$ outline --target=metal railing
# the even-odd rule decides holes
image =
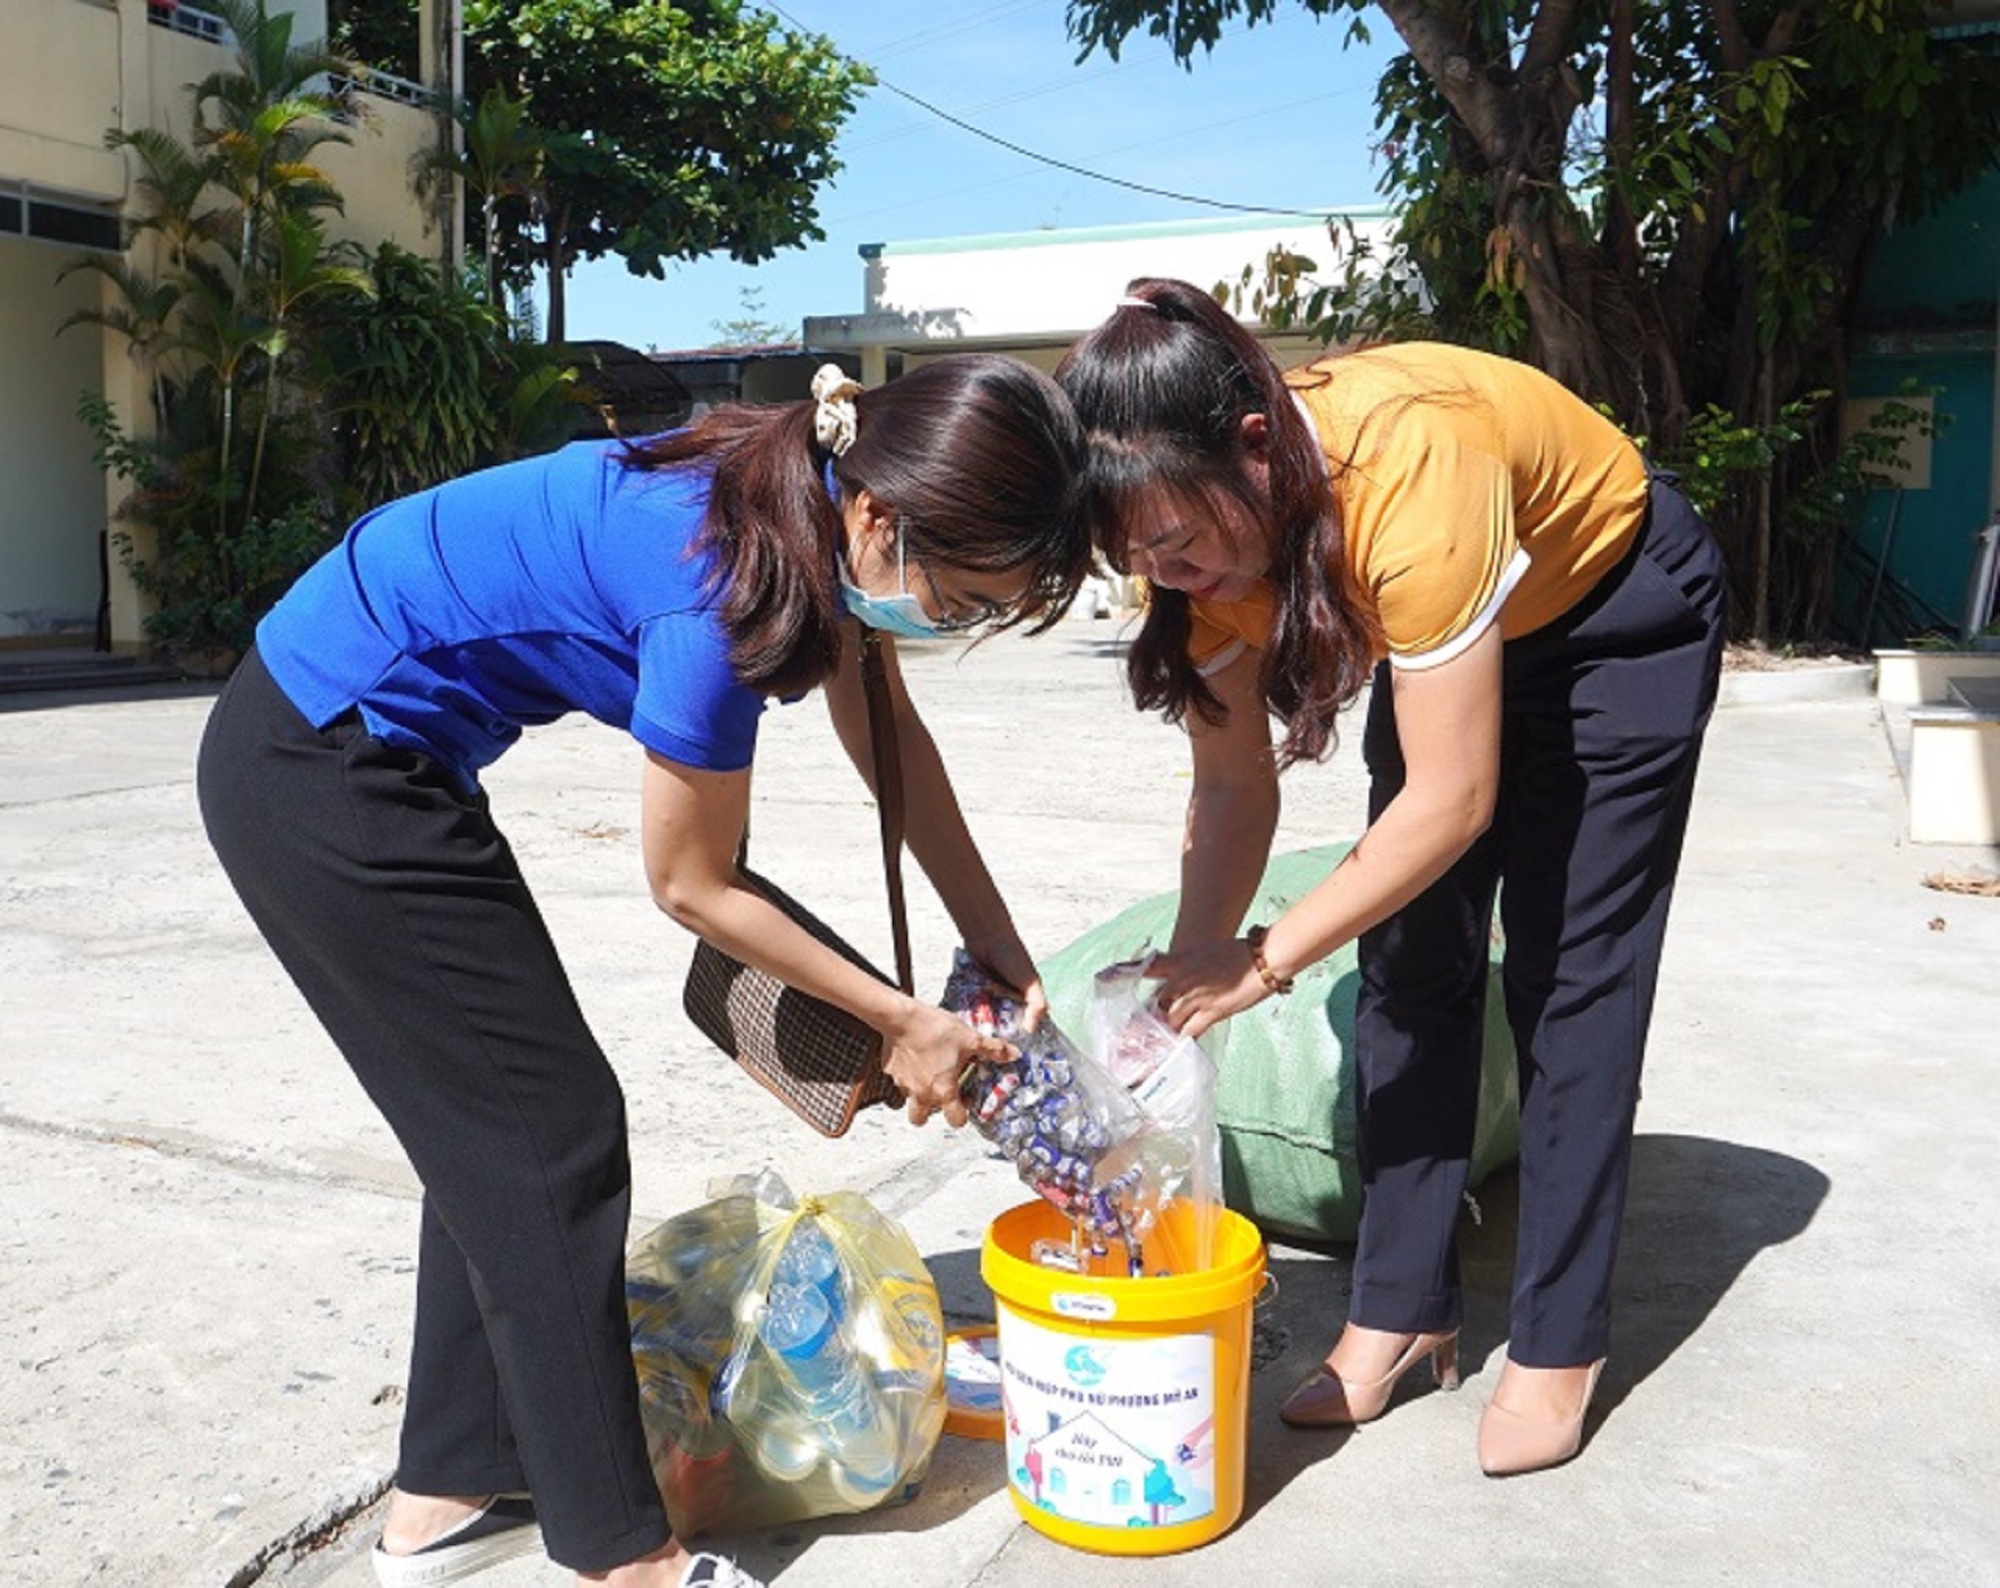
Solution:
[[[220,45],[231,43],[232,36],[225,20],[220,16],[174,0],[147,0],[148,22],[173,31]]]
[[[388,72],[362,67],[350,73],[330,75],[327,90],[342,108],[336,119],[351,121],[359,118],[351,106],[354,95],[365,94],[416,107],[428,107],[433,101],[432,92],[423,85]],[[148,21],[154,25],[225,47],[235,42],[224,17],[177,0],[147,0]]]
[[[329,79],[329,92],[343,107],[342,120],[356,119],[349,106],[355,94],[366,94],[418,108],[427,108],[435,102],[433,92],[422,84],[389,73],[368,68],[358,68],[353,74],[332,74]]]

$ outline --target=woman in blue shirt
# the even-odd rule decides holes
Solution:
[[[739,881],[733,860],[745,825],[757,724],[766,704],[823,686],[841,741],[864,760],[868,741],[855,621],[903,634],[1052,621],[1074,596],[1091,558],[1074,504],[1082,436],[1053,382],[1013,360],[975,355],[940,359],[872,392],[823,369],[811,402],[715,410],[689,429],[636,444],[585,443],[454,481],[376,510],[304,576],[258,629],[257,644],[217,703],[202,748],[197,787],[213,844],[253,917],[404,1146],[425,1188],[416,1327],[397,1481],[375,1566],[384,1584],[446,1581],[536,1545],[592,1582],[659,1585],[748,1582],[732,1564],[673,1541],[646,1454],[622,1296],[630,1180],[623,1098],[479,784],[479,774],[528,727],[579,710],[630,733],[643,749],[642,845],[652,896],[676,921],[728,951],[860,1016],[884,1036],[887,1068],[920,1125],[934,1112],[963,1124],[957,1075],[996,1044],[848,964]],[[909,844],[973,953],[1041,1005],[1040,983],[885,646],[907,790]]]

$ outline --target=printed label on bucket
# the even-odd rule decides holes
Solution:
[[[1214,1342],[1209,1334],[1092,1338],[1045,1327],[1002,1303],[998,1304],[1002,1389],[1009,1481],[1021,1498],[1066,1521],[1105,1527],[1139,1528],[1179,1524],[1207,1517],[1215,1510],[1214,1422],[1215,1418]]]

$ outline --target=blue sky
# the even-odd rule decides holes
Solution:
[[[1136,183],[1237,204],[1312,209],[1375,203],[1373,86],[1400,41],[1377,13],[1370,45],[1342,47],[1348,20],[1314,21],[1302,7],[1286,7],[1276,23],[1234,28],[1189,72],[1174,65],[1161,42],[1135,38],[1115,65],[1100,53],[1078,65],[1064,26],[1065,0],[783,0],[783,12],[872,66],[889,82],[994,135],[1042,154]],[[741,313],[743,288],[761,290],[761,317],[797,329],[804,316],[860,309],[862,243],[1192,218],[1221,212],[1109,185],[1031,161],[947,124],[879,86],[867,94],[839,140],[844,170],[821,194],[818,213],[827,238],[752,268],[718,257],[670,267],[664,283],[633,277],[615,257],[580,266],[570,279],[569,336],[666,349],[701,347],[718,341],[717,324]]]

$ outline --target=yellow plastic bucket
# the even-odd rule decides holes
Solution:
[[[1016,1510],[1032,1528],[1076,1548],[1117,1555],[1161,1555],[1195,1547],[1226,1532],[1240,1518],[1243,1502],[1252,1308],[1264,1278],[1264,1249],[1254,1225],[1228,1210],[1216,1211],[1212,1263],[1195,1271],[1140,1278],[1065,1273],[1032,1260],[1037,1241],[1067,1243],[1071,1224],[1055,1207],[1037,1200],[995,1218],[984,1241],[981,1272],[996,1297],[1008,1485]],[[1185,1250],[1195,1212],[1183,1203],[1167,1207],[1148,1249]]]

